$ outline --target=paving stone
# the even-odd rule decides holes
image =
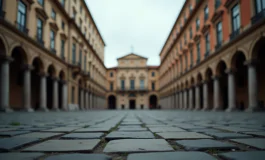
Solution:
[[[39,141],[39,139],[37,138],[23,137],[25,138],[19,137],[13,137],[9,138],[6,138],[0,139],[0,150],[5,150],[3,151],[14,149],[14,148],[18,148],[31,143]]]
[[[129,154],[127,160],[217,160],[217,159],[210,155],[202,152],[161,152],[157,153],[145,153]]]
[[[187,150],[191,150],[195,151],[211,149],[225,150],[232,149],[237,149],[238,147],[232,144],[226,142],[222,142],[210,139],[201,139],[199,140],[182,140],[176,141],[176,143],[182,146]]]
[[[0,128],[0,132],[2,132],[13,131],[17,129],[7,128]]]
[[[211,139],[212,137],[202,134],[194,132],[164,132],[160,133],[157,133],[157,134],[165,139]]]
[[[245,128],[235,127],[228,126],[226,127],[215,127],[215,128],[228,131],[235,132],[252,132],[259,131],[261,130],[249,128]]]
[[[118,131],[128,131],[132,132],[141,131],[147,131],[147,129],[145,128],[119,128]]]
[[[63,139],[97,139],[101,138],[104,134],[105,133],[94,132],[92,133],[73,133],[67,134],[61,137]]]
[[[122,122],[121,125],[141,125],[143,123],[141,122]]]
[[[94,128],[90,127],[88,128],[84,128],[73,131],[77,133],[88,132],[107,132],[111,130],[112,129],[108,127]]]
[[[218,139],[226,139],[241,138],[250,138],[253,136],[249,135],[236,133],[226,132],[207,132],[206,134],[214,137]]]
[[[245,132],[243,133],[252,135],[265,137],[265,132]]]
[[[190,129],[190,131],[202,133],[215,132],[225,132],[217,129],[209,128],[205,128],[203,129]]]
[[[218,154],[218,156],[219,156],[225,159],[230,160],[264,160],[265,155],[265,151],[248,151],[244,152],[231,152]]]
[[[81,154],[76,153],[72,154],[66,154],[56,155],[50,156],[44,159],[47,160],[74,160],[72,159],[79,160],[111,160],[113,159],[109,156],[102,154]]]
[[[23,134],[30,133],[29,131],[9,131],[5,132],[0,132],[0,136],[10,136],[10,137]]]
[[[125,132],[119,131],[115,131],[110,133],[105,137],[107,140],[120,139],[151,139],[155,138],[153,134],[152,133],[147,131],[135,132]]]
[[[261,149],[265,149],[265,138],[250,138],[246,139],[231,139],[232,141],[243,144],[257,148]]]
[[[174,151],[174,150],[168,143],[168,142],[162,139],[124,139],[122,140],[115,140],[108,142],[108,143],[104,149],[104,151],[102,152],[108,153],[112,153],[131,152],[149,152],[170,151]]]
[[[97,145],[100,141],[99,139],[94,139],[92,140],[49,140],[32,146],[27,148],[23,149],[23,151],[29,151],[46,152],[61,152],[78,151],[82,151],[91,152]]]
[[[43,130],[46,132],[71,132],[79,128],[80,127],[60,127],[51,129],[47,130]]]
[[[33,132],[31,133],[26,134],[15,136],[16,137],[30,137],[34,138],[43,139],[51,138],[57,136],[62,135],[62,133],[55,133],[41,132]]]
[[[121,125],[123,126],[119,125],[118,128],[144,128],[142,127],[140,126],[142,125]]]
[[[160,132],[183,132],[186,130],[180,129],[182,128],[172,127],[149,127],[149,130],[155,133]]]
[[[13,153],[0,153],[0,159],[3,160],[35,160],[40,157],[45,155],[42,153],[17,153],[11,152]]]

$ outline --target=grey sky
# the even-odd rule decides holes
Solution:
[[[105,54],[105,61],[106,67],[112,67],[117,65],[116,59],[129,53],[132,51],[132,45],[134,49],[134,53],[141,55],[148,58],[148,65],[159,65],[159,54],[169,34],[185,0],[86,0],[87,3],[93,17],[106,43]]]

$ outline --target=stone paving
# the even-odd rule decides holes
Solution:
[[[228,160],[232,159],[237,160],[264,160],[265,154],[265,113],[245,113],[203,112],[181,111],[143,111],[93,111],[71,112],[50,112],[44,113],[40,112],[30,113],[19,112],[11,113],[0,113],[0,159],[29,160],[70,160],[74,159],[81,160],[177,160]]]

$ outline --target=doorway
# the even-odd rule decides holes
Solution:
[[[130,109],[134,110],[136,107],[136,105],[135,100],[131,100],[130,99],[129,104]]]

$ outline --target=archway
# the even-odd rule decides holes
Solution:
[[[114,95],[110,95],[108,98],[108,109],[116,109],[116,97]]]
[[[252,53],[252,58],[254,61],[254,65],[256,65],[257,81],[258,95],[257,100],[258,98],[258,103],[259,107],[265,109],[265,83],[264,85],[265,80],[265,76],[264,71],[265,65],[264,60],[265,62],[265,54],[264,56],[265,48],[265,38],[261,38],[255,45],[253,50]]]
[[[59,76],[58,91],[58,95],[59,93],[58,97],[59,105],[59,109],[62,110],[64,106],[63,105],[63,101],[62,103],[63,97],[62,99],[63,95],[63,92],[62,94],[63,89],[62,89],[65,82],[65,73],[62,71],[60,71]]]
[[[208,94],[208,99],[207,97],[208,101],[208,108],[206,109],[212,109],[213,107],[213,93],[214,95],[213,90],[213,80],[212,78],[213,74],[211,69],[209,67],[206,71],[206,76],[205,74],[206,80],[205,84],[206,82],[208,86],[208,92],[207,90]]]
[[[47,94],[47,107],[48,109],[52,109],[53,107],[53,96],[54,98],[53,93],[54,87],[53,85],[56,72],[55,71],[55,67],[52,65],[51,64],[48,68],[47,83],[47,90],[46,88]]]
[[[42,61],[38,58],[35,58],[33,61],[32,66],[33,64],[33,70],[31,72],[31,100],[32,108],[36,110],[39,109],[40,105],[40,94],[41,90],[40,85],[40,77],[43,72],[43,65]]]
[[[191,79],[190,86],[192,91],[191,92],[192,95],[191,96],[192,100],[191,98],[191,103],[189,107],[191,108],[189,109],[194,109],[195,107],[195,93],[194,95],[195,91],[195,86],[194,88],[195,84],[195,81],[193,77]]]
[[[228,77],[226,73],[225,72],[227,68],[227,67],[224,61],[220,61],[217,66],[216,72],[219,79],[220,91],[220,95],[219,100],[220,100],[219,104],[222,105],[217,107],[222,107],[223,110],[226,110],[228,107]]]
[[[26,54],[24,50],[20,47],[17,47],[13,49],[12,54],[13,61],[10,64],[10,73],[9,77],[10,87],[9,89],[10,93],[9,105],[10,103],[11,108],[16,109],[22,109],[23,107],[23,89],[24,83],[23,85],[24,72],[23,67],[25,67],[26,61]]]
[[[199,73],[197,77],[197,84],[199,88],[199,92],[200,98],[199,96],[200,103],[199,104],[199,108],[196,109],[202,109],[203,107],[203,90],[202,79],[202,75]]]
[[[81,110],[83,106],[82,105],[82,101],[81,103],[82,99],[81,97],[82,91],[82,87],[83,85],[82,82],[81,78],[78,82],[79,86],[78,91],[78,99],[79,109]],[[82,96],[83,96],[83,95],[82,94]]]
[[[149,105],[150,109],[157,109],[157,96],[155,95],[151,95],[149,99]]]
[[[247,66],[243,63],[247,60],[246,59],[245,55],[241,52],[238,52],[233,56],[232,61],[232,66],[235,71],[235,75],[236,97],[236,105],[238,109],[243,110],[247,108],[248,106],[248,79]]]

